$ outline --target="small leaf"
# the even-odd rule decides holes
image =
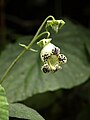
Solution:
[[[9,120],[9,115],[8,104],[5,92],[4,88],[0,85],[0,120]]]
[[[34,52],[38,52],[39,51],[32,48],[30,48],[30,51]]]
[[[19,43],[20,46],[24,48],[33,52],[37,52],[39,51],[32,48],[29,49],[28,46],[27,46],[24,44]]]
[[[28,49],[26,45],[21,43],[19,43],[20,46],[26,48],[24,49]]]
[[[24,119],[37,120],[45,120],[39,113],[31,108],[28,107],[24,105],[19,103],[14,103],[16,104],[10,104],[9,109],[10,113],[10,117],[23,118]]]

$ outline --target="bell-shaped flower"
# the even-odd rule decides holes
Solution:
[[[54,44],[50,43],[51,39],[52,38],[47,39],[44,39],[38,42],[37,44],[41,45],[41,42],[43,47],[40,54],[41,59],[43,63],[43,65],[41,69],[44,73],[46,73],[51,72],[49,71],[55,72],[60,69],[62,69],[61,64],[63,64],[67,62],[67,58],[62,54],[60,52],[60,48],[56,47]]]

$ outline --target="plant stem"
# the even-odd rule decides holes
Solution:
[[[28,46],[29,50],[31,46],[35,41],[36,41],[39,34],[46,22],[49,18],[52,18],[54,20],[56,19],[54,17],[50,15],[50,16],[47,17],[43,22],[39,28],[37,32],[32,40]]]
[[[24,49],[16,58],[11,64],[6,71],[2,77],[0,81],[0,84],[3,82],[11,70],[18,61],[28,50],[29,49],[30,49],[34,42],[42,35],[46,33],[47,32],[44,32],[39,35],[39,34],[41,31],[46,22],[49,18],[53,18],[51,19],[55,20],[53,16],[52,17],[51,15],[47,17],[43,22],[36,33],[34,37],[27,47],[28,47],[28,49]]]
[[[37,36],[37,39],[41,37],[42,35],[47,34],[47,38],[49,38],[50,34],[48,31],[46,31],[42,33]]]
[[[16,58],[11,64],[6,71],[4,75],[3,74],[1,81],[0,79],[0,84],[4,81],[7,76],[16,63],[24,54],[27,50],[25,48]]]

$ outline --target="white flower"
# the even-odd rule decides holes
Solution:
[[[48,42],[48,44],[47,44],[47,41],[46,44],[44,44],[43,49],[41,50],[40,56],[43,63],[45,64],[42,67],[41,69],[44,73],[47,73],[51,71],[54,72],[60,69],[62,69],[61,64],[63,64],[67,62],[67,58],[63,54],[60,54],[60,48],[56,47],[55,45],[49,42]],[[40,41],[43,41],[44,40],[44,43],[45,43],[45,39],[42,40]],[[50,42],[50,39],[49,39]]]

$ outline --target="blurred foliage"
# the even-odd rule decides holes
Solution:
[[[83,84],[78,86],[71,89],[63,89],[52,92],[48,92],[41,94],[34,95],[34,96],[27,99],[23,101],[22,102],[22,103],[27,105],[33,108],[38,110],[45,119],[46,117],[46,120],[60,120],[58,119],[65,120],[89,120],[90,118],[90,113],[89,115],[90,109],[90,80],[89,80]]]
[[[8,112],[9,105],[7,101],[6,94],[4,89],[0,84],[0,119],[3,120],[8,120],[9,116],[9,110]]]
[[[36,120],[46,120],[41,116],[34,110],[30,108],[29,108],[26,106],[19,103],[14,103],[16,104],[12,104],[8,105],[11,107],[9,107],[10,117],[23,118],[23,119]]]
[[[46,74],[42,73],[41,68],[40,68],[42,63],[41,62],[39,55],[40,49],[38,53],[28,52],[24,55],[12,70],[10,74],[7,78],[5,82],[2,84],[6,91],[7,97],[9,102],[11,103],[15,102],[19,102],[24,104],[35,109],[47,120],[59,120],[57,119],[65,120],[89,120],[90,117],[88,113],[90,104],[90,84],[89,80],[90,76],[90,39],[89,30],[86,29],[79,25],[75,25],[68,20],[67,19],[65,20],[66,24],[58,34],[51,34],[52,38],[53,38],[52,42],[61,48],[61,53],[63,53],[67,56],[68,60],[67,64],[63,66],[62,70],[55,73]],[[17,44],[19,43],[23,43],[27,45],[29,43],[33,36],[24,36],[20,37],[18,36],[17,42],[13,44],[9,44],[3,52],[1,53],[0,58],[0,67],[3,69],[0,69],[0,78],[7,68],[16,57],[22,50],[24,48],[22,48]],[[34,45],[33,48],[38,49],[40,48],[36,45]],[[16,115],[14,113],[13,118],[19,115],[14,116]],[[84,115],[88,117],[85,119]],[[18,113],[18,109],[15,111]],[[14,107],[16,107],[15,110],[18,106],[18,105]]]

